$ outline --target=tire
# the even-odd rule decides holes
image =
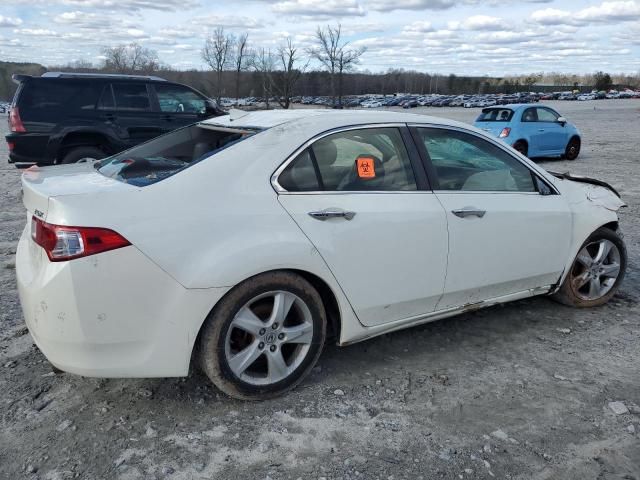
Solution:
[[[528,146],[526,142],[522,140],[518,140],[513,146],[513,148],[523,155],[528,157]]]
[[[244,400],[261,400],[282,395],[300,383],[315,365],[321,353],[326,337],[326,313],[320,296],[313,286],[303,278],[293,273],[281,271],[261,274],[247,280],[232,289],[218,304],[206,319],[200,335],[198,355],[202,369],[216,387],[231,397]],[[277,303],[291,306],[285,315],[274,315],[273,306]]]
[[[565,151],[564,158],[568,160],[575,160],[578,156],[580,152],[581,143],[580,138],[576,137],[572,137],[569,141],[566,147]]]
[[[90,158],[98,160],[105,158],[107,155],[105,152],[96,147],[87,146],[81,147],[74,148],[65,154],[60,163],[63,164],[67,164],[76,163],[80,160],[86,158]]]
[[[557,301],[566,305],[581,308],[601,306],[608,302],[615,294],[624,278],[627,262],[627,252],[624,242],[619,234],[607,228],[602,227],[595,231],[582,245],[559,291],[551,297]],[[600,244],[611,245],[616,248],[610,248],[609,253],[602,258],[598,259]],[[592,275],[598,276],[596,284],[601,286],[602,290],[596,295],[591,295],[596,290],[590,290],[595,280]],[[616,277],[613,277],[616,263],[618,265]],[[595,259],[601,263],[587,265]],[[600,273],[606,269],[606,274]]]

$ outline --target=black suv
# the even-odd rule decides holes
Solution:
[[[10,134],[6,136],[9,148],[9,163],[49,164],[72,163],[84,158],[100,159],[136,145],[159,135],[206,118],[224,114],[214,101],[195,90],[184,85],[169,82],[159,77],[126,75],[86,74],[48,72],[39,77],[24,75],[14,75],[13,79],[19,86],[14,97],[9,117]]]

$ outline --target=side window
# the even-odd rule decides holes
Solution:
[[[205,99],[188,88],[176,85],[167,85],[155,84],[155,90],[159,103],[161,112],[182,113],[204,113],[206,108]]]
[[[532,174],[526,166],[498,147],[476,136],[453,130],[421,128],[418,130],[437,176],[438,190],[463,191],[499,191],[532,192],[537,191],[534,185]]]
[[[97,109],[115,109],[115,103],[112,89],[110,84],[106,84],[103,89],[98,103]]]
[[[538,120],[537,113],[537,109],[535,108],[528,108],[523,112],[522,117],[522,122],[537,122]]]
[[[316,191],[321,190],[311,154],[310,150],[306,149],[291,162],[278,178],[278,184],[289,192]]]
[[[115,99],[115,105],[117,110],[142,111],[150,111],[150,103],[148,94],[146,84],[142,83],[129,83],[131,84],[114,83],[112,86]]]
[[[340,132],[323,138],[315,142],[311,147],[324,190],[331,191],[408,191],[417,189],[416,182],[407,151],[399,130],[395,128],[372,128]]]
[[[550,110],[543,108],[537,108],[537,117],[539,122],[556,122],[558,117],[555,113]]]

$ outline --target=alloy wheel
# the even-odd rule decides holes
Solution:
[[[313,337],[314,329],[310,309],[303,300],[291,292],[283,291],[273,291],[256,296],[244,305],[234,317],[228,329],[225,342],[225,356],[228,366],[237,378],[252,385],[267,385],[276,383],[286,378],[297,369],[307,356]]]
[[[571,272],[571,282],[574,292],[580,299],[590,301],[604,297],[614,286],[621,270],[621,260],[619,248],[612,242],[606,239],[602,239],[586,245],[578,253]]]

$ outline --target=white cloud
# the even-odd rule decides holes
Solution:
[[[632,21],[640,18],[640,3],[635,0],[604,2],[602,4],[589,7],[576,11],[572,11],[550,8],[536,11],[531,14],[531,19],[537,23],[547,25],[585,25],[595,23],[609,23],[623,21]]]
[[[23,21],[19,18],[6,17],[2,15],[0,15],[0,27],[14,27],[22,25]]]
[[[356,0],[286,0],[279,1],[272,5],[271,10],[275,13],[289,15],[316,16],[329,17],[354,16],[363,16],[367,13]]]
[[[47,29],[40,28],[36,29],[26,28],[21,29],[14,29],[13,33],[18,35],[37,36],[53,36],[57,35],[57,32]]]
[[[444,10],[452,8],[457,3],[456,0],[376,0],[371,0],[366,4],[369,9],[377,11],[386,12],[396,10]]]

